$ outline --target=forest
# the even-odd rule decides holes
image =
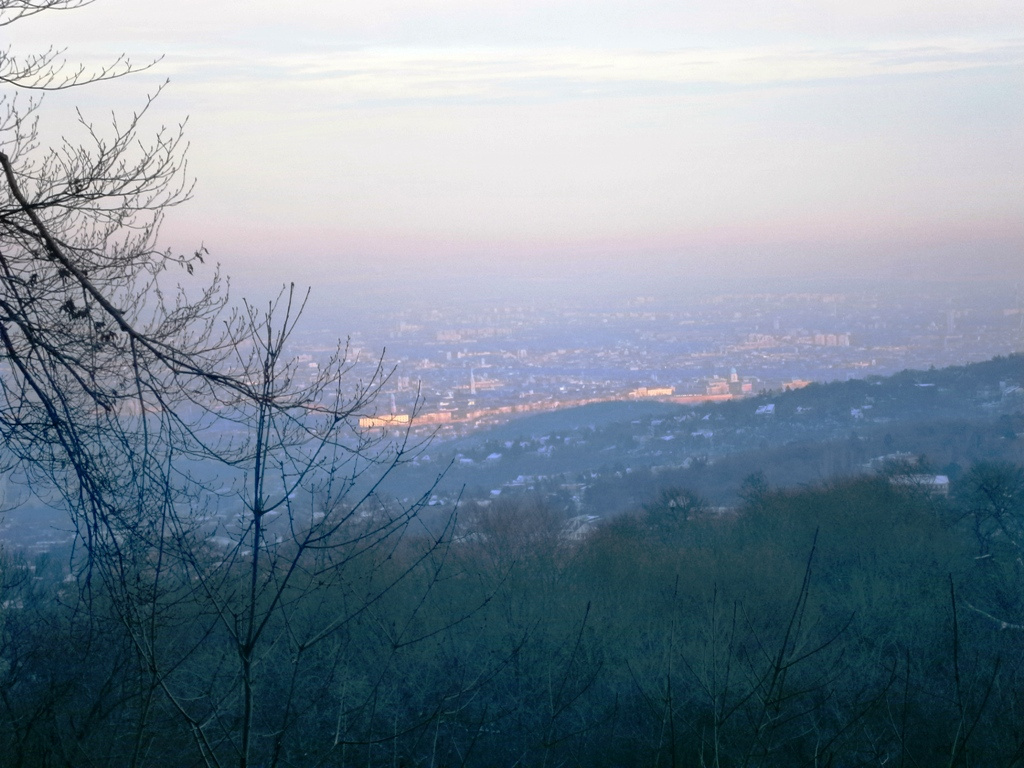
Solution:
[[[981,463],[968,470],[950,499],[899,479],[906,468],[794,490],[768,488],[758,475],[744,483],[742,506],[722,512],[684,491],[667,489],[655,504],[617,517],[582,539],[564,535],[564,519],[537,502],[476,509],[465,533],[419,534],[413,525],[391,539],[382,520],[351,521],[311,547],[274,546],[255,572],[244,552],[222,569],[217,548],[196,552],[190,568],[161,566],[155,551],[136,565],[131,586],[150,600],[146,613],[127,613],[119,596],[97,587],[88,595],[68,579],[66,553],[43,554],[30,563],[8,552],[3,563],[0,747],[7,765],[238,765],[246,717],[251,717],[249,765],[487,766],[538,765],[877,766],[886,765],[1013,766],[1024,757],[1021,634],[1024,630],[1024,472],[1017,465]],[[246,611],[257,615],[260,633],[246,638]],[[245,602],[253,574],[260,583],[255,602]]]

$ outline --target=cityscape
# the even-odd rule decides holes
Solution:
[[[355,373],[381,360],[390,374],[374,413],[361,414],[361,428],[401,427],[442,439],[461,436],[529,413],[556,410],[595,402],[648,399],[697,404],[798,388],[810,382],[838,381],[982,361],[1024,349],[1024,312],[1017,289],[987,284],[966,287],[923,283],[847,287],[843,290],[795,292],[735,292],[712,294],[688,300],[643,295],[544,306],[506,299],[441,307],[381,302],[391,309],[366,320],[350,337],[350,358],[357,360]],[[313,373],[331,347],[331,329],[308,330],[297,344],[299,363]]]

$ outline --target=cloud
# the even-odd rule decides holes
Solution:
[[[786,46],[644,51],[561,48],[538,49],[466,48],[374,48],[268,53],[254,61],[252,51],[172,56],[160,70],[202,87],[233,90],[257,83],[267,88],[286,83],[286,88],[326,93],[333,100],[354,103],[542,99],[552,95],[570,97],[704,86],[723,88],[756,88],[807,82],[946,74],[980,68],[1018,68],[1024,65],[1024,40],[984,41],[965,39],[947,39],[854,48],[819,48]]]

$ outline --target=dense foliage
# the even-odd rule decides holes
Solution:
[[[620,516],[575,541],[564,536],[564,521],[541,504],[494,504],[471,513],[444,543],[408,535],[399,545],[352,559],[343,578],[321,585],[299,578],[288,596],[316,596],[274,616],[252,678],[258,704],[254,763],[265,765],[684,765],[747,766],[1015,765],[1023,756],[1024,609],[1020,534],[1024,527],[1024,473],[1014,465],[983,464],[971,468],[950,500],[883,475],[788,491],[770,489],[757,477],[746,483],[742,508],[713,511],[689,493],[668,491],[646,509]],[[67,587],[59,556],[27,563],[10,556],[4,561],[0,658],[0,750],[7,765],[193,765],[236,760],[233,714],[242,682],[233,672],[231,633],[194,599],[163,595],[155,638],[180,650],[170,677],[179,696],[202,703],[210,740],[202,745],[143,665],[123,621],[98,600],[82,612],[77,591]],[[344,617],[345,628],[321,644],[312,633],[329,616]],[[251,573],[242,567],[218,588],[241,591]],[[314,573],[312,551],[300,563]]]

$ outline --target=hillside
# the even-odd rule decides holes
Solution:
[[[1024,460],[1019,434],[1024,430],[1024,356],[1014,355],[975,364],[824,384],[723,403],[692,406],[655,402],[603,403],[525,418],[460,440],[430,445],[422,458],[407,469],[392,490],[402,495],[427,486],[447,467],[438,487],[438,498],[449,498],[463,488],[479,498],[522,489],[566,494],[589,512],[607,513],[644,502],[663,485],[685,485],[721,504],[733,503],[742,478],[760,470],[772,485],[786,486],[860,473],[871,459],[894,454],[925,455],[929,466],[955,476],[960,468],[980,459]]]
[[[433,508],[448,510],[455,498],[484,499],[535,493],[566,513],[612,515],[649,503],[665,488],[687,488],[716,505],[735,505],[744,479],[760,472],[771,487],[788,487],[866,473],[870,460],[889,455],[925,456],[927,467],[956,479],[959,472],[978,460],[1002,460],[1024,464],[1024,393],[1024,355],[1015,355],[970,365],[823,384],[717,404],[689,406],[653,401],[607,402],[526,417],[458,440],[432,443],[391,478],[384,492],[410,501],[432,488]],[[67,516],[26,495],[21,487],[11,483],[5,492],[6,511],[0,521],[0,535],[10,543],[42,551],[71,539]],[[228,520],[234,511],[224,508],[218,516]]]

